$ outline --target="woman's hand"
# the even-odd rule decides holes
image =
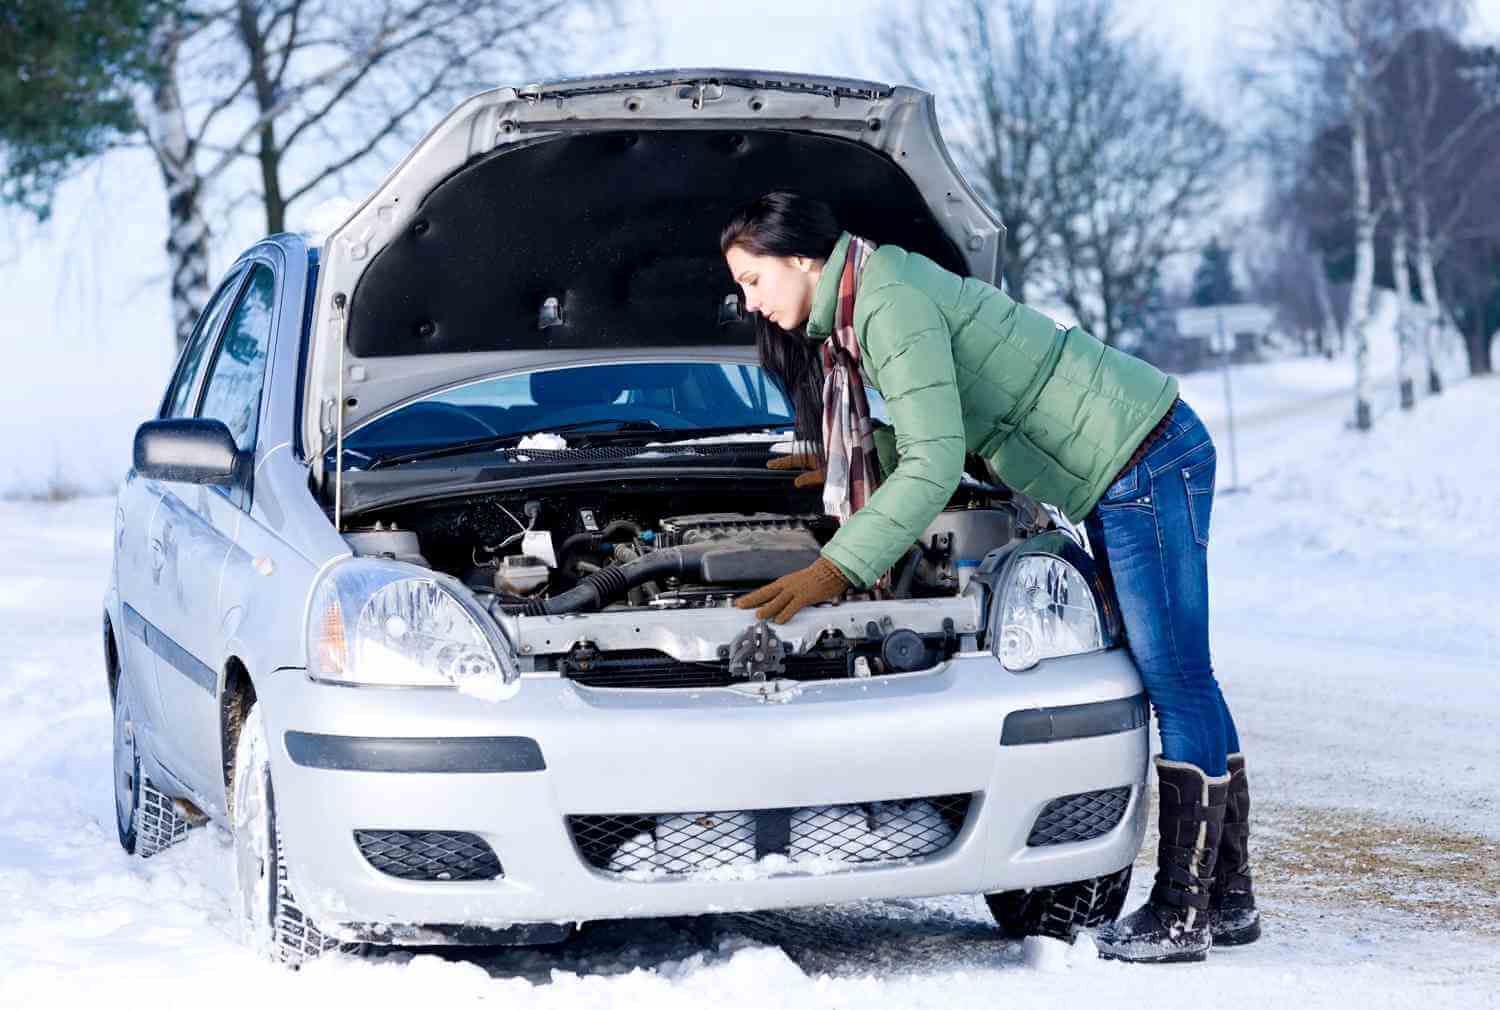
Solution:
[[[826,471],[820,466],[816,455],[811,453],[799,453],[772,459],[767,463],[767,468],[775,470],[805,470],[794,479],[794,487],[801,488],[824,485]]]
[[[736,600],[734,605],[741,609],[760,606],[755,616],[761,620],[772,619],[779,624],[784,624],[802,608],[835,599],[850,587],[850,582],[833,562],[821,557],[810,566],[782,577]]]

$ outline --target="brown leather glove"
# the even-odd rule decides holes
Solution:
[[[762,620],[771,619],[783,625],[803,607],[835,599],[850,587],[850,583],[836,565],[821,557],[810,566],[782,577],[736,600],[735,606],[742,609],[760,606],[755,616]]]
[[[821,486],[825,481],[825,472],[818,462],[817,455],[810,453],[799,453],[771,459],[767,464],[767,468],[775,470],[785,470],[800,469],[807,471],[795,477],[794,486],[798,488],[813,486]]]

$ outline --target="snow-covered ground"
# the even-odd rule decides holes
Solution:
[[[0,1007],[73,1006],[91,1000],[196,1007],[476,1005],[558,1007],[904,1008],[1255,1005],[1337,1008],[1500,1006],[1500,587],[1500,547],[1492,522],[1500,512],[1500,379],[1463,381],[1405,414],[1382,391],[1373,433],[1347,431],[1346,367],[1289,362],[1237,374],[1246,392],[1239,434],[1241,491],[1216,498],[1211,556],[1215,664],[1241,728],[1256,801],[1253,846],[1266,921],[1265,939],[1250,948],[1215,951],[1205,965],[1147,969],[1097,961],[1088,942],[1009,944],[999,938],[980,899],[970,895],[755,916],[596,924],[559,949],[374,953],[362,958],[334,957],[292,974],[261,963],[239,945],[230,906],[232,873],[227,836],[211,828],[146,863],[126,857],[115,842],[110,781],[110,722],[98,637],[98,613],[109,560],[112,502],[100,497],[55,504],[0,502],[0,774]],[[1220,490],[1230,483],[1214,374],[1207,372],[1183,384],[1221,442]],[[1149,885],[1150,847],[1139,861],[1133,903]],[[1306,382],[1287,382],[1276,370],[1306,370]]]

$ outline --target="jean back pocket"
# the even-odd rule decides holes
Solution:
[[[1212,505],[1216,467],[1216,452],[1211,451],[1204,459],[1180,468],[1186,491],[1187,507],[1194,538],[1198,545],[1206,548],[1209,542]]]

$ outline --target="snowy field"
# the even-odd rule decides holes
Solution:
[[[375,951],[365,957],[334,957],[294,974],[259,962],[240,946],[231,910],[232,870],[228,836],[211,828],[147,863],[124,856],[115,840],[110,779],[110,719],[97,628],[109,559],[112,501],[98,496],[59,504],[0,502],[0,773],[0,1008],[117,1004],[206,1007],[394,1006],[859,1008],[1289,1006],[1301,1008],[1500,1007],[1500,587],[1500,544],[1492,525],[1500,510],[1500,379],[1467,381],[1403,414],[1383,384],[1372,434],[1345,430],[1347,366],[1289,362],[1236,371],[1246,396],[1238,432],[1241,491],[1232,494],[1216,374],[1192,376],[1183,391],[1208,420],[1222,448],[1211,557],[1215,665],[1241,728],[1255,799],[1252,848],[1266,920],[1264,940],[1249,948],[1215,951],[1203,966],[1135,967],[1096,961],[1090,943],[1003,942],[977,896],[880,903],[757,916],[592,924],[564,947],[533,950]],[[1149,886],[1152,838],[1138,865],[1132,906]],[[1304,370],[1307,382],[1290,382],[1275,370]]]

